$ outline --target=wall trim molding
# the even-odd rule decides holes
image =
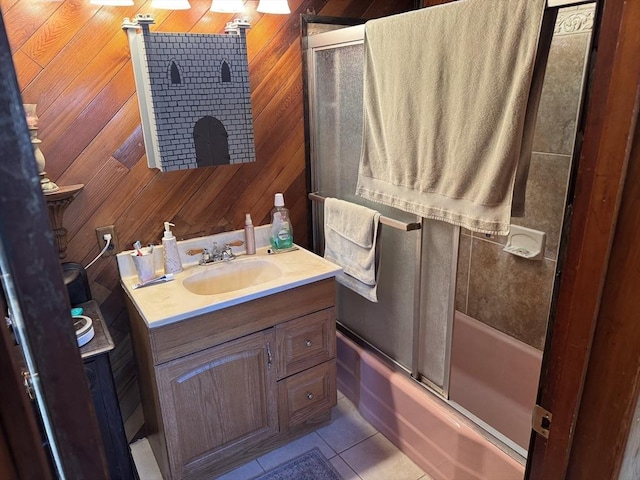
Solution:
[[[595,9],[594,5],[587,5],[589,6],[577,7],[575,9],[559,10],[554,30],[554,36],[570,35],[574,34],[587,33],[591,33],[594,23],[595,13]]]

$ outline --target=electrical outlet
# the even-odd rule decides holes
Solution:
[[[101,252],[107,242],[104,238],[104,234],[111,234],[111,241],[109,247],[102,255],[102,257],[106,257],[116,255],[118,252],[118,243],[114,225],[108,225],[110,226],[97,227],[96,232],[98,243],[98,245]]]

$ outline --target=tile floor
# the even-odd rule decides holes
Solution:
[[[338,391],[338,405],[334,409],[331,423],[284,446],[268,453],[222,476],[218,480],[250,480],[279,465],[317,446],[345,480],[431,480],[422,470],[380,433],[362,418],[353,404]],[[131,445],[133,455],[141,480],[163,480],[147,441],[144,439]]]

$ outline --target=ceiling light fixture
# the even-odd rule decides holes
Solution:
[[[256,11],[263,13],[282,14],[287,14],[291,13],[287,0],[260,0]]]
[[[224,13],[244,13],[246,10],[242,0],[213,0],[209,11],[215,12]]]

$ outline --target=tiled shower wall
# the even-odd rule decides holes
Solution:
[[[564,9],[559,12],[547,66],[534,137],[533,151],[526,195],[526,216],[512,219],[512,224],[546,232],[547,238],[544,259],[533,261],[502,252],[507,237],[478,234],[463,229],[460,241],[456,295],[456,309],[508,335],[539,349],[543,349],[548,318],[568,181],[583,74],[593,21],[594,7],[589,5]]]

